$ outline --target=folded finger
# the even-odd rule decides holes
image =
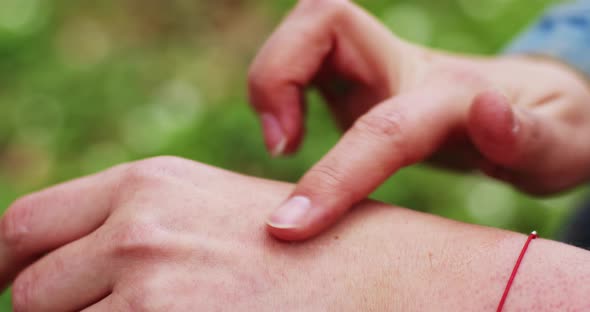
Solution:
[[[88,306],[108,295],[112,289],[115,271],[104,248],[97,244],[98,231],[90,235],[60,248],[50,253],[31,265],[18,275],[13,286],[13,306],[16,311],[76,311]]]

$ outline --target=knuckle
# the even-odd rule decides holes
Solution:
[[[132,173],[138,173],[140,176],[145,174],[149,175],[158,174],[165,174],[175,172],[174,168],[175,169],[180,167],[185,168],[193,162],[179,157],[173,156],[159,156],[139,161],[132,164],[129,169]]]
[[[117,172],[115,193],[111,204],[113,207],[118,206],[127,201],[136,198],[134,195],[138,193],[153,193],[157,191],[161,193],[163,189],[168,189],[179,185],[199,187],[205,187],[212,177],[221,176],[224,171],[210,166],[182,158],[171,156],[162,156],[143,160],[125,165],[122,169]]]
[[[165,241],[163,230],[155,224],[135,219],[137,220],[127,221],[121,223],[113,229],[107,239],[111,247],[112,254],[116,258],[138,258],[153,257],[165,254],[170,247],[169,243]]]
[[[4,243],[13,250],[18,248],[21,244],[20,244],[26,237],[28,224],[34,209],[30,195],[29,196],[23,197],[15,201],[8,209],[0,221],[0,230]]]
[[[112,203],[113,206],[118,206],[130,198],[134,198],[133,195],[139,192],[162,188],[165,187],[165,179],[162,175],[162,173],[156,171],[151,168],[146,168],[142,165],[133,164],[127,168],[121,173]]]
[[[293,76],[300,76],[301,69],[285,63],[277,61],[273,54],[274,49],[270,48],[277,37],[272,36],[252,63],[248,71],[247,78],[250,101],[255,108],[256,108],[267,100],[273,100],[267,98],[270,93],[279,92],[287,85],[292,85]],[[349,0],[300,0],[296,8],[292,13],[291,19],[296,20],[300,20],[307,25],[313,24],[317,27],[303,27],[298,29],[298,36],[303,37],[315,37],[311,34],[316,34],[324,28],[332,27],[336,23],[347,20],[351,7]],[[298,22],[294,24],[304,24]]]
[[[121,186],[126,187],[130,186],[133,188],[140,186],[153,185],[157,187],[164,183],[166,178],[178,178],[186,173],[187,160],[171,156],[161,156],[144,160],[129,164],[123,172],[121,179]]]
[[[289,79],[286,79],[285,76],[288,76],[288,71],[281,64],[272,64],[265,61],[263,65],[256,62],[251,67],[248,74],[248,86],[250,101],[255,108],[262,109],[263,104],[267,102],[268,94],[277,94]]]
[[[337,20],[341,18],[346,17],[350,9],[349,2],[345,0],[323,0],[321,1],[317,1],[320,6],[325,9],[329,12],[329,16],[335,20]]]
[[[352,128],[362,133],[367,133],[372,136],[389,139],[393,136],[402,134],[403,129],[404,117],[400,113],[394,112],[386,114],[367,114],[356,121]]]
[[[258,71],[249,78],[248,87],[248,91],[249,103],[254,110],[259,113],[266,112],[270,112],[282,109],[290,110],[299,109],[298,105],[290,105],[285,103],[294,103],[299,102],[300,85],[308,83],[300,81],[301,72],[296,68],[282,62],[266,62]]]
[[[268,77],[266,73],[258,66],[256,62],[250,67],[248,72],[247,77],[248,84],[250,91],[258,91],[263,90],[265,86],[267,81],[272,78]]]
[[[403,113],[396,111],[380,114],[369,114],[362,117],[353,125],[353,130],[362,135],[369,136],[369,140],[374,140],[383,141],[385,146],[392,149],[399,161],[403,165],[411,164],[420,160],[420,155],[424,153],[423,148],[419,145],[410,146],[410,134],[405,131],[406,118]]]
[[[459,64],[454,62],[450,64],[444,64],[436,66],[432,69],[433,74],[430,82],[434,84],[441,84],[445,86],[451,84],[455,89],[458,85],[460,87],[474,89],[484,89],[491,85],[489,79],[483,76],[480,72],[476,70],[470,65]]]
[[[321,181],[321,184],[326,186],[326,188],[330,189],[339,188],[343,185],[345,180],[343,176],[332,166],[323,164],[318,164],[310,173],[310,177],[317,181]]]
[[[182,164],[189,162],[188,160],[180,157],[169,155],[162,155],[164,156],[159,156],[146,159],[140,162],[144,163],[149,165],[150,164],[157,166],[167,166],[171,164],[184,163]]]
[[[159,156],[132,163],[128,169],[129,172],[132,177],[136,175],[140,177],[166,177],[187,178],[187,171],[197,171],[201,172],[210,167],[200,163],[179,157],[173,156]]]
[[[324,164],[318,164],[309,174],[308,181],[317,181],[316,183],[308,184],[309,186],[305,193],[311,193],[319,195],[334,194],[334,192],[339,193],[339,198],[345,197],[345,199],[351,199],[355,196],[356,190],[346,181],[348,181],[341,172],[332,166]]]
[[[138,184],[147,180],[149,181],[160,178],[162,172],[161,169],[155,166],[150,162],[145,161],[141,161],[136,163],[131,164],[127,167],[122,176],[123,183],[129,185]]]

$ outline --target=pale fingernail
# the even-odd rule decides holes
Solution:
[[[520,119],[525,113],[525,111],[519,107],[517,106],[513,106],[515,107],[511,107],[512,117],[512,129],[511,129],[514,134],[518,134],[519,131],[520,133],[521,128],[521,124]]]
[[[308,212],[311,208],[311,202],[309,198],[302,196],[294,196],[281,205],[269,218],[267,223],[272,227],[277,228],[296,228],[300,226],[304,220]]]
[[[282,155],[283,155],[286,145],[287,141],[285,137],[283,136],[281,139],[274,147],[271,151],[271,156],[276,157]]]
[[[264,132],[265,142],[269,151],[273,157],[279,156],[283,154],[287,144],[287,140],[279,122],[277,118],[273,115],[269,113],[265,113],[261,115],[261,120]]]
[[[511,130],[513,133],[517,133],[519,131],[520,125],[518,121],[517,111],[520,107],[511,105],[510,101],[510,97],[508,95],[505,91],[501,89],[497,89],[496,92],[502,97],[505,102],[504,103],[507,107],[509,111],[510,116]]]

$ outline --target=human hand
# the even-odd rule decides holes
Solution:
[[[398,169],[428,159],[454,167],[478,168],[487,174],[534,194],[557,192],[580,183],[590,176],[590,89],[582,77],[562,64],[548,60],[530,57],[479,58],[435,51],[406,42],[395,36],[376,20],[351,2],[340,0],[309,1],[300,2],[266,43],[252,64],[249,76],[250,99],[262,122],[267,147],[273,154],[294,153],[303,137],[304,89],[309,86],[318,87],[345,133],[336,146],[302,177],[294,191],[269,220],[269,231],[277,237],[288,240],[306,239],[318,233],[333,223],[355,203],[365,198]]]
[[[186,160],[170,157],[161,157],[115,167],[100,174],[66,183],[19,199],[8,210],[0,221],[0,280],[8,282],[19,269],[28,265],[17,277],[13,286],[13,311],[250,311],[469,311],[492,310],[497,304],[517,254],[525,238],[518,234],[460,223],[409,210],[367,201],[361,204],[337,226],[305,244],[281,243],[267,234],[259,219],[293,189],[290,185],[235,174]],[[520,270],[506,308],[512,310],[587,310],[589,306],[590,253],[577,248],[539,239],[530,248]]]
[[[388,267],[370,267],[370,263],[387,260],[390,254],[378,249],[379,242],[368,244],[367,240],[383,238],[377,231],[372,236],[337,233],[338,239],[327,236],[305,245],[283,244],[269,236],[260,220],[264,214],[293,188],[289,185],[243,176],[178,158],[162,157],[116,167],[100,174],[66,183],[20,199],[11,206],[0,222],[2,237],[0,241],[0,279],[7,283],[24,264],[31,264],[16,277],[13,288],[14,311],[204,311],[238,310],[243,311],[358,311],[363,307],[376,308],[386,297],[379,298],[388,287],[384,281],[377,292],[373,285]],[[361,254],[375,254],[363,260]],[[402,292],[397,290],[395,297],[402,298]],[[414,255],[409,249],[405,254]],[[349,290],[355,285],[354,294]]]

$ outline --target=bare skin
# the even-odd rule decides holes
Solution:
[[[292,185],[240,175],[179,158],[160,157],[119,166],[99,174],[59,185],[17,200],[0,220],[0,278],[7,283],[23,267],[13,284],[13,302],[15,311],[264,311],[494,311],[526,235],[464,224],[409,210],[369,201],[362,202],[342,221],[318,237],[303,244],[281,242],[268,235],[260,219],[294,189]],[[590,309],[590,253],[567,245],[540,239],[533,242],[525,258],[509,297],[505,311],[586,311]]]
[[[304,175],[288,198],[268,219],[270,233],[285,240],[300,240],[309,238],[328,228],[355,204],[365,198],[398,169],[427,159],[452,167],[480,169],[487,174],[532,194],[551,194],[577,185],[590,178],[590,88],[583,77],[563,64],[545,59],[530,57],[481,57],[451,54],[422,47],[401,40],[355,4],[342,0],[302,0],[270,37],[252,64],[249,77],[250,100],[261,119],[268,150],[275,155],[294,153],[304,136],[304,92],[307,87],[318,87],[345,133],[335,147]]]

